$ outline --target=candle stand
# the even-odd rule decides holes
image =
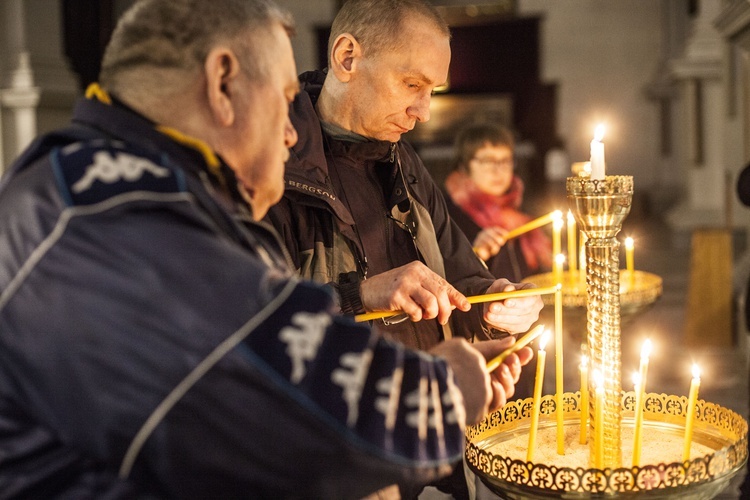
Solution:
[[[537,463],[513,457],[503,445],[519,437],[528,436],[532,405],[532,399],[516,401],[487,416],[483,422],[467,429],[466,459],[469,466],[489,488],[506,498],[611,498],[615,497],[664,498],[673,497],[710,498],[722,490],[747,459],[747,421],[732,411],[700,401],[693,441],[706,446],[711,451],[696,459],[681,461],[681,452],[661,462],[630,466],[630,456],[623,457],[622,430],[633,428],[634,393],[621,390],[620,292],[619,245],[616,236],[630,210],[633,191],[632,176],[608,176],[601,180],[578,177],[567,178],[567,189],[570,208],[577,222],[588,238],[585,247],[586,265],[587,338],[590,373],[599,370],[604,379],[603,452],[602,468],[594,467],[591,457],[595,456],[594,401],[591,397],[588,408],[580,408],[580,393],[565,393],[561,409],[552,395],[545,396],[540,406],[539,430],[554,428],[558,413],[563,411],[566,434],[578,428],[582,411],[588,413],[588,446],[586,452],[574,466],[556,466],[554,454],[547,462]],[[644,427],[648,436],[684,433],[688,403],[686,397],[649,394],[645,402]],[[588,394],[594,394],[594,381],[589,377]],[[566,450],[579,440],[577,433],[574,440],[566,440]],[[554,449],[555,438],[545,445]],[[538,446],[545,446],[540,437]],[[661,279],[657,288],[661,292]]]

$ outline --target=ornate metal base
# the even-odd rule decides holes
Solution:
[[[467,428],[466,460],[470,467],[490,489],[505,498],[519,499],[536,498],[684,498],[709,499],[721,492],[746,462],[748,453],[747,443],[748,425],[746,420],[733,411],[705,401],[699,401],[693,440],[710,448],[713,452],[689,461],[652,464],[603,470],[589,467],[585,464],[572,468],[509,458],[489,451],[500,443],[521,434],[528,435],[532,402],[530,398],[512,402],[488,416],[480,424]],[[645,398],[645,421],[652,439],[658,439],[662,433],[683,433],[687,402],[687,397],[650,393]],[[565,426],[580,426],[580,393],[564,393]],[[554,395],[543,396],[541,405],[540,426],[554,426],[556,414]],[[632,427],[635,396],[633,392],[622,393],[622,425]]]
[[[619,288],[621,315],[628,315],[640,312],[655,303],[662,294],[662,278],[655,274],[636,270],[631,283],[628,270],[620,270]],[[582,279],[580,271],[564,271],[562,278],[562,290],[563,308],[585,308],[587,299],[585,275]],[[549,272],[528,276],[521,281],[533,283],[539,287],[547,287],[554,286],[553,273]],[[554,294],[542,296],[544,303],[551,306],[554,302]]]

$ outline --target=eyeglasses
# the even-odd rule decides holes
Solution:
[[[487,158],[482,157],[476,158],[475,156],[471,161],[475,162],[479,167],[484,169],[489,170],[497,168],[504,170],[512,170],[514,163],[513,158],[509,157],[501,159],[491,158],[487,157]]]

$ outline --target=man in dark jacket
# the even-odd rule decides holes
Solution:
[[[506,279],[495,279],[473,252],[470,243],[448,215],[444,199],[412,147],[399,141],[402,134],[428,119],[431,92],[447,80],[450,57],[450,35],[447,25],[430,3],[423,0],[347,0],[334,20],[329,40],[327,72],[312,72],[301,75],[302,91],[293,104],[292,121],[300,137],[285,168],[286,188],[283,201],[269,211],[269,220],[281,234],[300,275],[336,289],[341,310],[349,315],[370,311],[404,311],[399,317],[376,321],[375,329],[408,346],[427,350],[454,336],[474,340],[524,332],[536,321],[543,304],[539,295],[478,305],[471,312],[466,296],[513,290],[531,285],[512,284]],[[468,496],[460,469],[456,469],[454,494]],[[415,493],[402,488],[402,495],[411,496]]]
[[[257,221],[283,193],[282,166],[297,138],[287,110],[298,89],[287,15],[265,0],[143,0],[128,11],[118,25],[103,60],[101,80],[76,107],[70,127],[41,137],[14,163],[0,185],[0,498],[357,498],[391,483],[420,484],[440,475],[462,455],[462,428],[502,402],[531,352],[523,352],[491,377],[485,373],[485,359],[511,344],[498,341],[476,349],[459,340],[432,350],[443,359],[404,349],[333,313],[333,302],[326,290],[292,277],[273,231]]]
[[[495,334],[495,329],[512,333],[525,332],[537,318],[543,303],[538,295],[477,306],[469,313],[452,314],[453,310],[467,311],[470,307],[465,296],[512,290],[526,285],[514,285],[504,279],[495,280],[475,254],[462,232],[449,218],[443,197],[413,149],[400,141],[401,135],[428,118],[431,91],[446,81],[450,59],[449,31],[444,21],[428,2],[421,0],[348,0],[334,19],[329,40],[329,66],[327,72],[312,72],[301,75],[302,91],[293,104],[292,119],[300,137],[286,166],[286,189],[284,199],[269,212],[269,219],[281,234],[301,275],[336,288],[343,313],[353,314],[368,311],[404,311],[413,322],[378,321],[375,328],[411,347],[427,349],[452,336],[485,339]]]

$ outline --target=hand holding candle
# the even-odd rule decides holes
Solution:
[[[591,156],[590,160],[591,164],[591,180],[605,180],[605,168],[604,145],[602,141],[605,132],[605,128],[603,124],[600,124],[596,127],[594,139],[591,143]]]
[[[636,398],[634,434],[634,439],[633,458],[632,465],[636,466],[640,464],[640,456],[642,445],[642,436],[643,416],[645,393],[645,389],[649,359],[652,347],[650,339],[646,339],[642,347],[641,353],[639,373],[634,375],[634,379]]]
[[[527,461],[532,462],[536,446],[536,439],[539,419],[541,395],[544,376],[544,370],[546,359],[545,347],[549,337],[549,332],[546,332],[541,338],[539,344],[533,398],[532,415],[530,427],[529,440],[527,451]]]
[[[691,383],[689,392],[685,430],[683,461],[689,460],[691,447],[696,408],[700,383],[700,369],[695,363],[692,367],[692,373],[693,377]]]

